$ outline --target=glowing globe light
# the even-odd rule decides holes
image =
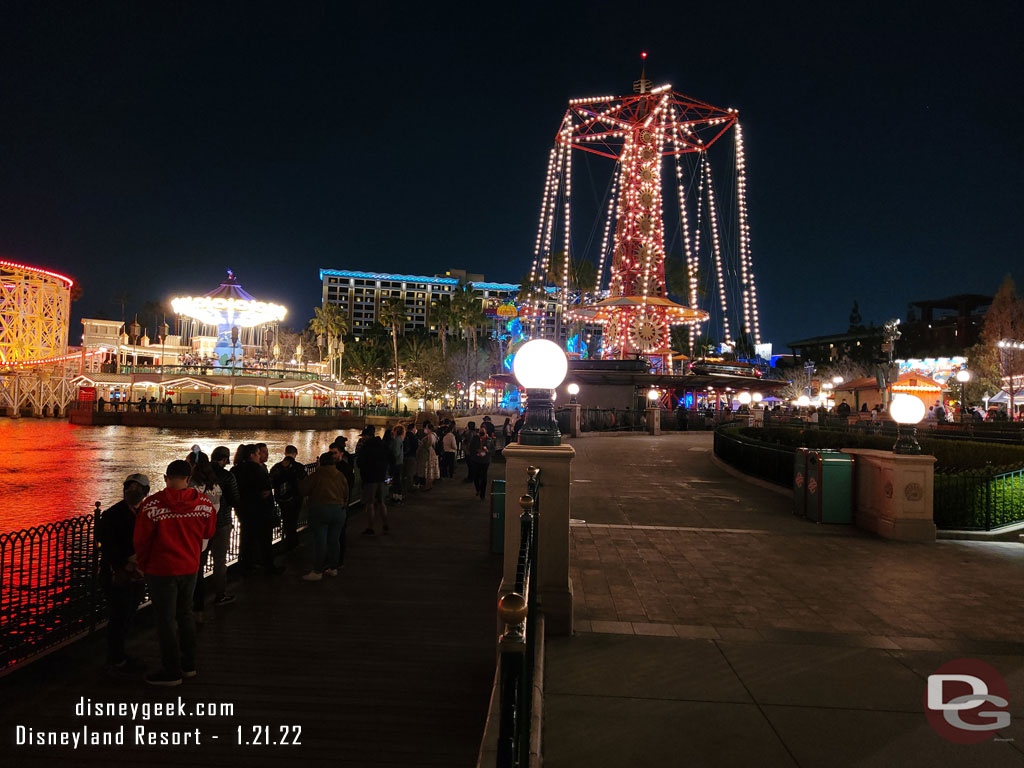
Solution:
[[[660,393],[655,389],[651,389],[648,393],[647,398],[653,403],[660,398]]]
[[[844,378],[841,376],[834,376],[832,379],[832,383],[835,385],[841,384],[844,382]]]
[[[956,380],[962,384],[970,380],[972,374],[967,370],[964,369],[957,372],[955,376]]]
[[[809,406],[811,401],[808,395],[802,395],[797,399],[796,403],[798,406],[805,407]]]
[[[513,372],[520,385],[527,389],[541,389],[552,390],[560,385],[567,374],[568,364],[566,355],[558,345],[546,339],[533,339],[522,346],[516,353],[513,359]]]
[[[753,401],[753,396],[748,392],[741,392],[738,397],[738,399],[741,404],[748,405]]]
[[[754,392],[752,395],[752,400],[756,403],[760,403],[763,399],[762,393],[758,392]]]
[[[889,412],[893,419],[899,424],[913,425],[918,423],[924,418],[926,411],[923,401],[914,396],[905,394],[894,395],[889,408]]]
[[[555,388],[559,386],[565,378],[568,368],[568,361],[564,351],[557,344],[545,339],[534,339],[524,344],[515,354],[512,365],[514,375],[521,386],[527,390],[527,404],[524,424],[520,432],[520,443],[525,445],[556,446],[561,444],[560,434],[554,414]]]
[[[580,390],[579,384],[574,383],[570,383],[567,388],[568,393],[572,396],[577,396]]]
[[[889,413],[898,424],[898,437],[893,449],[893,453],[905,455],[916,455],[921,453],[921,448],[916,439],[916,425],[924,418],[926,410],[923,401],[914,396],[906,394],[894,394],[889,406]]]

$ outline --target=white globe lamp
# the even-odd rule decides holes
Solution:
[[[648,391],[647,397],[652,407],[659,399],[660,395],[658,390],[653,388]]]
[[[525,343],[516,353],[513,359],[513,373],[520,385],[526,390],[527,402],[524,425],[520,433],[520,443],[527,445],[540,445],[551,446],[560,445],[560,435],[554,415],[554,390],[564,381],[568,368],[568,361],[563,349],[553,342],[545,339],[534,339]]]
[[[754,392],[752,395],[752,400],[756,403],[760,403],[763,399],[762,393],[758,392]]]
[[[741,392],[738,397],[739,402],[744,405],[749,405],[753,400],[753,396],[748,392]]]
[[[810,397],[806,395],[802,395],[796,399],[796,404],[801,407],[808,407],[810,404]]]
[[[921,453],[921,448],[916,438],[916,425],[924,418],[926,410],[923,401],[914,396],[905,394],[895,394],[889,406],[889,413],[896,422],[898,430],[898,438],[893,448],[894,453],[904,455],[916,455]]]
[[[570,396],[570,402],[575,403],[577,402],[576,398],[579,393],[580,389],[579,385],[574,382],[568,385],[567,390]]]
[[[972,376],[971,372],[966,369],[962,369],[956,372],[955,377],[961,386],[961,394],[959,408],[960,422],[963,423],[966,405],[965,392],[966,383],[970,380]]]

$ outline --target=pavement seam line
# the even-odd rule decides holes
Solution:
[[[724,661],[736,678],[758,710],[761,715],[795,765],[799,768],[802,768],[801,764],[791,750],[766,713],[761,705],[754,696],[745,682],[738,673],[728,658],[719,644],[719,640],[714,640],[713,643]]]

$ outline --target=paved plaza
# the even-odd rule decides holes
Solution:
[[[577,635],[549,640],[547,647],[544,744],[545,766],[829,766],[1024,766],[1024,596],[1019,589],[1024,550],[1019,544],[946,541],[923,545],[886,541],[845,526],[821,526],[793,517],[788,497],[737,478],[712,462],[710,433],[683,433],[658,436],[587,437],[573,441],[578,456],[573,466],[571,560]],[[945,741],[929,728],[923,707],[926,677],[945,662],[966,655],[991,663],[1009,683],[1013,724],[982,745],[958,746]]]

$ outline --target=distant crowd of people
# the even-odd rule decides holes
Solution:
[[[524,421],[507,419],[498,427],[485,415],[479,425],[471,421],[462,430],[449,418],[433,423],[388,426],[380,436],[372,425],[364,428],[353,453],[347,450],[347,438],[339,435],[309,469],[299,461],[296,446],[286,446],[282,459],[268,468],[269,450],[265,443],[242,444],[234,451],[219,445],[208,455],[196,444],[184,458],[170,462],[164,474],[165,489],[153,492],[148,476],[133,472],[123,483],[122,500],[102,513],[95,533],[101,554],[100,577],[109,602],[106,671],[118,676],[136,673],[140,663],[126,654],[124,641],[147,588],[153,606],[162,667],[144,676],[147,684],[173,687],[196,675],[196,623],[203,624],[206,607],[231,604],[236,597],[228,592],[227,563],[233,527],[239,525],[238,567],[243,575],[284,573],[274,557],[273,533],[280,525],[285,552],[299,546],[298,525],[303,504],[308,504],[307,528],[312,545],[304,581],[314,582],[333,577],[343,568],[352,493],[358,469],[367,537],[390,533],[388,504],[403,504],[408,492],[429,491],[441,480],[454,479],[458,456],[464,456],[468,470],[463,482],[473,483],[476,496],[486,500],[488,469],[496,453],[516,439]],[[211,557],[213,563],[209,596],[204,575]]]

